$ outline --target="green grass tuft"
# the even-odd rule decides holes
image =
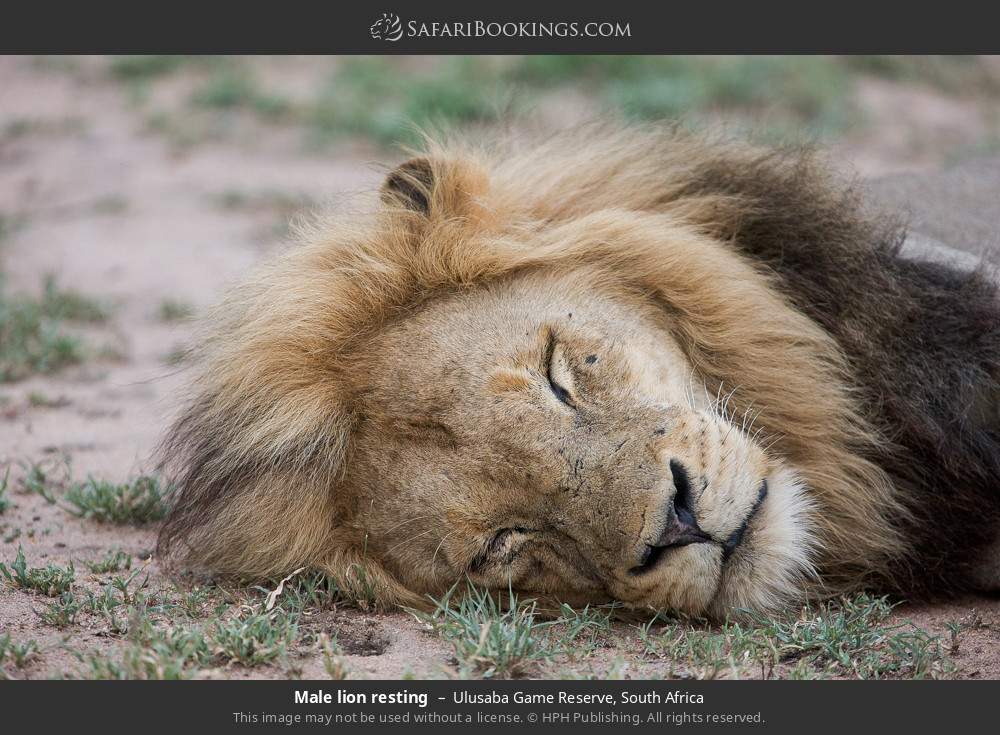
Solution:
[[[65,628],[76,622],[77,616],[83,607],[83,603],[70,590],[61,594],[56,601],[47,605],[45,609],[38,614],[42,622],[57,628]]]
[[[252,613],[242,618],[234,618],[218,622],[212,632],[211,639],[215,652],[226,660],[249,667],[270,662],[286,654],[288,648],[298,637],[298,617],[279,610],[271,612]]]
[[[160,520],[166,515],[167,509],[165,498],[167,490],[155,476],[144,475],[120,484],[89,478],[84,483],[71,486],[65,494],[65,501],[74,507],[67,509],[76,516],[109,523],[139,525]]]
[[[129,649],[124,656],[126,667],[131,673],[131,678],[166,680],[177,680],[190,678],[196,673],[198,668],[210,662],[213,656],[209,643],[203,631],[199,628],[168,627],[164,630],[157,630],[154,635]]]
[[[11,296],[6,293],[0,279],[0,382],[11,382],[35,373],[47,374],[82,361],[85,355],[81,340],[65,331],[65,322],[93,323],[106,321],[110,313],[106,306],[73,290],[60,289],[53,278],[46,278],[42,296],[37,299],[26,296]]]
[[[84,295],[74,289],[64,289],[59,287],[55,278],[50,275],[44,279],[43,295],[40,306],[44,315],[51,319],[90,323],[100,323],[105,321],[110,317],[111,311],[107,305],[91,297]]]
[[[202,666],[212,661],[213,655],[206,637],[200,628],[169,627],[163,628],[144,627],[118,659],[109,658],[95,652],[77,656],[86,667],[80,674],[83,678],[121,680],[185,680],[195,677]]]
[[[7,510],[13,505],[12,501],[7,497],[7,492],[9,488],[9,480],[10,470],[8,466],[5,472],[2,480],[0,480],[0,514],[4,513]]]
[[[324,669],[331,680],[343,680],[349,678],[349,671],[341,656],[342,653],[337,643],[336,639],[331,639],[327,634],[320,634],[318,641],[319,648],[323,658]]]
[[[9,663],[18,669],[22,668],[39,656],[39,644],[33,639],[20,643],[13,640],[10,633],[0,636],[0,680],[10,677],[5,670],[5,664]]]
[[[96,562],[84,562],[88,569],[93,573],[98,574],[109,573],[127,570],[131,568],[133,560],[131,555],[119,549],[108,552],[104,557]]]
[[[156,606],[151,605],[157,599],[145,591],[149,580],[148,575],[133,585],[144,569],[137,569],[128,577],[115,576],[101,588],[100,594],[87,591],[85,605],[86,609],[102,618],[106,622],[111,633],[117,635],[123,635],[138,627],[143,627],[147,621],[147,614],[152,610],[162,610],[164,606],[160,605]]]
[[[67,406],[71,402],[66,398],[61,396],[53,398],[39,391],[31,391],[28,395],[28,402],[30,406],[37,408],[58,408]]]
[[[50,504],[56,504],[56,499],[52,489],[61,485],[62,481],[53,477],[53,473],[60,469],[57,463],[50,461],[44,460],[40,462],[25,463],[25,475],[20,481],[20,485],[23,492],[29,494],[37,494]],[[67,467],[62,467],[63,475],[68,471]]]
[[[488,591],[469,584],[466,593],[455,600],[457,585],[435,602],[435,609],[430,614],[414,611],[415,617],[428,625],[452,645],[461,676],[477,675],[486,678],[523,676],[536,664],[561,656],[575,654],[581,641],[592,644],[595,636],[609,627],[610,614],[588,608],[579,613],[563,605],[560,618],[538,621],[538,610],[535,600],[520,601],[510,590],[503,601]]]
[[[185,320],[189,318],[193,315],[194,311],[193,307],[186,303],[175,299],[168,298],[161,301],[157,313],[159,320],[165,322],[173,322]]]
[[[290,114],[292,106],[288,101],[279,95],[262,92],[248,69],[233,65],[219,65],[205,83],[193,94],[192,101],[194,105],[205,108],[222,110],[233,109],[249,109],[264,118],[279,119]]]
[[[295,614],[300,614],[308,608],[322,608],[345,599],[340,588],[334,580],[319,572],[307,572],[301,575],[297,575],[283,585],[281,593],[275,600],[285,610]],[[270,587],[257,586],[255,589],[267,595],[279,584],[278,580],[274,580]]]
[[[110,70],[113,76],[125,81],[134,82],[141,82],[171,74],[179,69],[187,62],[190,57],[175,55],[154,55],[126,55],[113,57],[110,63]]]
[[[939,677],[953,668],[938,639],[909,623],[888,624],[892,606],[883,598],[863,594],[814,607],[807,606],[796,619],[772,619],[743,610],[750,622],[728,622],[720,628],[694,628],[684,623],[668,621],[657,635],[650,635],[657,618],[639,629],[647,654],[662,657],[702,678],[712,678],[728,672],[738,675],[755,674],[769,679],[780,665],[793,667],[784,675],[793,678],[817,678],[840,676],[867,679],[905,676],[909,678]]]
[[[75,580],[75,572],[72,562],[66,567],[50,564],[40,568],[28,568],[25,558],[23,548],[19,546],[16,558],[9,566],[0,561],[0,573],[7,581],[13,587],[25,590],[34,590],[51,597],[54,597],[70,590]]]

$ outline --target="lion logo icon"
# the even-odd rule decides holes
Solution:
[[[397,41],[402,37],[403,31],[401,21],[398,15],[387,13],[383,13],[381,18],[370,27],[370,32],[373,39],[389,41]]]

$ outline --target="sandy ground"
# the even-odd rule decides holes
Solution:
[[[25,59],[0,59],[0,125],[27,118],[38,122],[29,134],[0,136],[0,212],[16,214],[20,225],[0,247],[7,284],[13,290],[35,290],[45,274],[57,274],[61,283],[114,304],[111,322],[87,335],[102,354],[61,374],[0,385],[0,463],[10,463],[15,480],[22,461],[69,459],[72,476],[121,480],[148,467],[150,453],[172,410],[184,379],[169,357],[191,336],[191,324],[163,322],[156,313],[164,298],[191,304],[196,311],[217,300],[226,285],[279,243],[289,212],[287,202],[324,200],[377,186],[380,168],[369,163],[385,155],[355,145],[343,152],[307,153],[276,137],[245,135],[179,152],[166,138],[149,132],[119,86],[38,69]],[[449,648],[406,614],[369,614],[354,610],[331,610],[313,621],[318,628],[337,632],[354,676],[450,676]],[[98,559],[114,546],[145,559],[154,545],[155,531],[104,526],[75,519],[38,496],[12,493],[15,506],[0,519],[8,529],[21,528],[22,536],[0,544],[0,560],[12,560],[20,543],[32,563],[76,561],[83,584],[97,587],[79,562]],[[961,677],[1000,678],[1000,600],[967,597],[938,605],[902,606],[896,615],[944,636],[948,622],[965,622],[959,648],[951,654]],[[955,189],[955,173],[921,178],[900,172],[931,169],[934,159],[886,144],[885,132],[838,145],[837,152],[866,174],[895,173],[877,186],[888,202],[916,209],[914,197],[936,200]],[[41,625],[34,612],[42,601],[0,586],[0,632],[41,641],[45,655],[22,674],[41,678],[71,670],[76,663],[65,647],[105,650],[116,645],[101,625],[58,631]],[[955,237],[954,245],[972,250],[997,243],[995,225],[996,188],[978,187],[976,195],[985,201],[973,214],[984,222],[987,237]],[[959,136],[969,124],[961,112],[933,100],[926,110],[928,128]],[[661,674],[663,668],[633,660],[626,641],[594,658],[596,668],[624,655],[623,674],[634,676]],[[913,97],[866,88],[874,115],[912,106]],[[936,217],[919,222],[928,235],[947,241],[950,230]],[[231,670],[229,676],[286,676],[288,671],[273,667],[251,671]],[[318,656],[299,661],[304,676],[324,675]],[[976,163],[996,178],[1000,164]],[[251,205],[226,205],[236,192]],[[48,405],[32,405],[31,394],[45,395]],[[151,564],[154,585],[167,583]]]

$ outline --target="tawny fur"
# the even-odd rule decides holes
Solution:
[[[519,273],[588,269],[598,278],[643,295],[669,315],[678,341],[707,390],[731,395],[725,409],[732,418],[753,412],[775,455],[795,468],[815,507],[819,579],[803,583],[802,597],[872,586],[908,591],[920,587],[899,580],[923,560],[927,505],[910,497],[920,473],[906,468],[919,447],[882,407],[887,400],[863,351],[889,348],[851,335],[857,324],[836,315],[843,274],[809,274],[809,268],[844,268],[858,253],[894,253],[900,230],[867,214],[854,192],[827,173],[827,164],[807,152],[772,153],[663,128],[589,128],[530,145],[515,139],[489,147],[452,142],[428,144],[429,170],[403,168],[368,213],[328,217],[302,233],[303,244],[264,265],[208,319],[190,402],[164,442],[164,457],[178,484],[177,502],[161,533],[160,551],[199,568],[247,577],[273,577],[305,564],[324,569],[352,590],[364,587],[382,602],[414,604],[420,597],[366,557],[363,532],[332,528],[336,517],[358,511],[337,487],[348,468],[359,409],[355,389],[367,339],[443,294],[460,292]],[[795,248],[815,250],[816,264],[804,265]],[[782,253],[787,251],[797,270],[783,269]],[[986,350],[975,357],[986,364],[996,356]],[[955,502],[983,505],[967,493]],[[978,390],[992,396],[992,376]],[[982,511],[995,520],[996,502]]]

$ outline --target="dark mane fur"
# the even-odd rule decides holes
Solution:
[[[720,156],[704,160],[685,188],[684,195],[725,194],[741,203],[731,219],[716,233],[777,274],[788,296],[836,339],[851,363],[868,419],[887,438],[883,451],[872,459],[886,470],[900,489],[900,499],[914,512],[902,529],[916,556],[890,568],[886,584],[906,593],[961,589],[968,585],[968,572],[1000,529],[1000,438],[998,368],[1000,364],[1000,303],[995,285],[983,268],[969,272],[935,263],[911,261],[899,254],[906,233],[895,218],[869,210],[859,186],[832,181],[812,152],[797,150],[754,155]]]

